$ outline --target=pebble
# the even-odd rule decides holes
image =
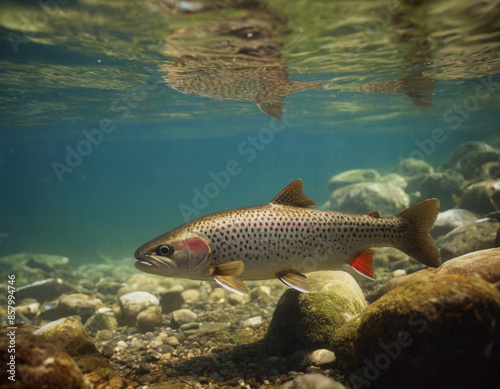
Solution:
[[[151,330],[158,326],[162,324],[161,308],[155,306],[148,307],[137,315],[137,324],[140,329],[145,330]]]
[[[252,300],[257,300],[259,301],[264,300],[268,300],[271,296],[271,288],[268,286],[264,285],[260,285],[252,289],[250,293],[250,296]]]
[[[181,325],[180,328],[181,331],[186,331],[199,329],[200,325],[198,322],[192,322],[190,323],[186,323]]]
[[[136,291],[124,295],[119,298],[120,305],[125,319],[131,321],[135,322],[137,315],[142,311],[151,306],[159,306],[159,300],[155,296],[150,293],[141,291]]]
[[[171,324],[176,327],[180,327],[180,325],[187,323],[193,322],[197,320],[197,314],[192,311],[188,309],[180,309],[172,312],[172,322]]]
[[[407,274],[406,271],[407,270],[401,269],[397,269],[393,271],[392,274],[394,278],[403,276]]]
[[[200,291],[196,289],[190,289],[183,291],[181,294],[182,297],[186,303],[192,303],[199,300],[201,295]]]
[[[241,326],[245,328],[248,327],[253,327],[258,326],[262,324],[263,320],[261,316],[255,316],[243,321],[241,324]]]
[[[309,361],[318,366],[320,366],[334,363],[336,359],[335,355],[332,351],[325,349],[319,349],[310,353],[308,356]]]

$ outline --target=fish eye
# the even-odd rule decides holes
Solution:
[[[157,253],[163,256],[167,256],[172,254],[174,251],[174,249],[172,245],[168,244],[169,245],[162,245],[157,248]]]

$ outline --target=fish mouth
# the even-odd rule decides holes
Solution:
[[[142,271],[155,274],[160,273],[166,272],[170,272],[177,269],[178,267],[176,262],[169,258],[147,253],[145,250],[138,249],[134,255],[137,260],[135,264],[136,268]]]

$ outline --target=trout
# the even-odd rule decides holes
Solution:
[[[429,233],[439,212],[439,200],[427,199],[410,207],[393,217],[382,218],[376,210],[365,215],[309,208],[317,204],[304,194],[302,181],[298,179],[292,182],[267,204],[222,211],[198,218],[157,237],[138,248],[135,253],[136,267],[144,272],[165,276],[201,280],[214,280],[223,287],[240,294],[248,294],[249,290],[243,281],[277,278],[289,287],[308,293],[306,274],[314,271],[340,269],[347,265],[364,276],[373,279],[373,247],[394,247],[427,266],[436,267],[441,264],[440,254],[434,241]]]

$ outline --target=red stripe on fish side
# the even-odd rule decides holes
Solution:
[[[361,274],[369,278],[374,279],[373,264],[373,260],[374,250],[368,249],[356,254],[353,258],[349,259],[347,262],[352,268]]]
[[[185,240],[191,252],[196,253],[203,253],[207,254],[210,252],[210,248],[204,239],[195,237],[193,238],[189,238]]]

